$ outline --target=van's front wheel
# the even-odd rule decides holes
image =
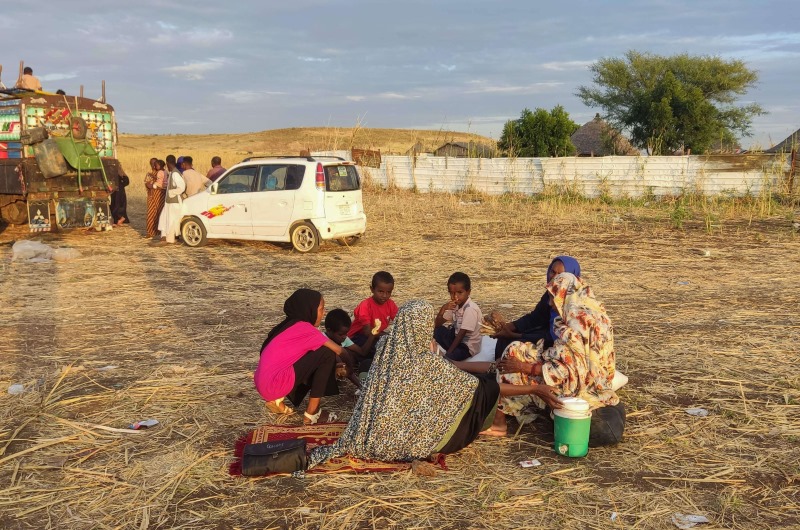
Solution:
[[[190,247],[198,247],[204,245],[207,241],[207,233],[205,228],[199,220],[195,218],[189,218],[182,223],[181,228],[181,235],[184,243]]]
[[[314,252],[318,251],[320,243],[320,238],[318,233],[314,226],[307,222],[303,222],[293,226],[291,233],[291,241],[293,248],[299,252],[304,253]]]

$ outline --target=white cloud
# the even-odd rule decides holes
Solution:
[[[594,61],[575,60],[571,61],[557,61],[544,63],[540,64],[541,67],[548,70],[561,71],[585,69],[594,63]]]
[[[434,66],[426,65],[421,68],[425,71],[438,71],[451,72],[456,70],[457,66],[453,64],[447,64],[440,63]],[[416,64],[407,64],[402,67],[411,69],[420,67]]]
[[[299,56],[298,59],[299,60],[306,62],[329,62],[332,60],[329,58],[319,57],[303,56]]]
[[[56,81],[76,78],[78,75],[75,71],[70,73],[52,73],[41,76],[40,79],[43,81]]]
[[[764,33],[741,35],[726,35],[703,39],[707,42],[710,41],[717,44],[736,46],[762,46],[767,45],[771,46],[792,45],[800,45],[800,33],[774,32],[776,33]]]
[[[174,77],[183,78],[189,80],[198,80],[203,79],[206,74],[217,69],[221,68],[230,62],[227,58],[211,58],[205,61],[198,61],[184,64],[184,65],[162,68],[162,70]]]
[[[216,46],[233,39],[233,34],[230,30],[200,28],[187,31],[178,31],[174,26],[172,29],[158,33],[157,35],[148,39],[150,43],[160,45],[166,45],[175,43],[188,44],[194,46]]]
[[[800,51],[777,50],[767,48],[763,49],[742,49],[731,52],[720,54],[722,58],[733,59],[756,62],[765,61],[788,60],[795,60],[800,58]]]
[[[614,40],[622,42],[643,42],[664,41],[663,36],[668,35],[669,31],[665,29],[657,30],[658,31],[629,34],[624,33],[615,35],[609,37],[605,37],[606,40]]]
[[[349,95],[351,96],[346,96],[346,99],[351,101],[358,102],[363,101],[367,98],[366,97],[361,95]]]
[[[402,100],[415,99],[421,97],[417,95],[407,95],[394,92],[384,92],[377,95],[376,97],[380,99],[397,100]]]
[[[161,29],[166,30],[175,30],[179,28],[176,25],[169,23],[161,21],[156,21],[156,23]]]
[[[480,94],[484,93],[505,94],[531,94],[547,92],[548,90],[562,86],[565,83],[559,82],[543,82],[526,85],[491,85],[482,80],[477,80],[468,82],[469,88],[463,93],[470,94]]]
[[[175,36],[168,33],[160,33],[155,36],[148,39],[150,43],[159,45],[168,44],[175,41]]]
[[[220,29],[207,30],[205,29],[191,30],[185,34],[185,38],[191,42],[196,44],[215,45],[220,43],[229,41],[233,39],[233,34],[230,30]]]
[[[165,120],[172,121],[177,119],[177,117],[171,116],[158,115],[136,114],[120,114],[119,119],[123,121],[142,122],[157,122]]]
[[[274,96],[286,95],[286,92],[268,91],[256,91],[240,90],[238,91],[218,93],[218,96],[233,102],[242,104],[247,103],[251,103],[265,99]]]

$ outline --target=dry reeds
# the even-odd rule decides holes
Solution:
[[[767,216],[756,222],[732,213],[721,230],[706,231],[701,218],[687,221],[681,231],[673,229],[668,205],[609,204],[370,190],[365,195],[369,229],[363,243],[349,248],[327,245],[316,255],[301,255],[263,242],[213,241],[203,248],[149,247],[143,241],[143,192],[129,191],[132,227],[94,235],[78,231],[40,236],[47,242],[79,248],[84,257],[70,262],[46,264],[9,263],[10,242],[29,234],[11,229],[0,234],[0,302],[4,312],[0,330],[0,526],[7,528],[478,528],[673,528],[670,519],[675,512],[704,514],[718,527],[746,529],[800,526],[800,381],[796,343],[800,342],[797,289],[800,243],[781,218]],[[322,289],[327,307],[352,309],[367,293],[371,274],[382,269],[393,272],[397,302],[419,297],[443,304],[448,274],[461,269],[473,277],[473,297],[485,310],[510,303],[509,318],[530,310],[543,292],[545,269],[554,254],[568,253],[580,259],[586,277],[614,322],[618,366],[631,380],[620,393],[629,413],[625,442],[614,448],[592,449],[586,459],[568,460],[554,455],[546,421],[523,427],[515,438],[481,440],[447,460],[450,470],[427,478],[412,473],[243,479],[226,475],[235,440],[259,423],[300,422],[297,416],[277,418],[267,413],[251,382],[260,344],[269,328],[280,319],[283,300],[297,286]],[[325,402],[347,419],[355,401],[351,384],[341,382],[341,395]],[[127,425],[152,417],[160,426],[131,432]],[[685,414],[688,407],[704,407],[711,413],[703,419]],[[13,396],[4,391],[12,383],[26,384],[25,394]],[[541,467],[522,469],[518,461],[539,458]]]

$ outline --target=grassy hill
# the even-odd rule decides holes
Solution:
[[[493,145],[494,141],[489,138],[474,134],[441,130],[415,130],[397,129],[316,127],[279,129],[250,133],[198,135],[147,135],[119,134],[119,146],[122,152],[129,150],[159,153],[171,152],[184,153],[195,151],[211,152],[216,151],[240,154],[268,154],[295,155],[304,149],[313,150],[330,150],[355,148],[380,150],[384,154],[403,154],[417,142],[421,143],[425,150],[431,150],[449,141],[473,141]]]

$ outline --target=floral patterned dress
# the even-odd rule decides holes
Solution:
[[[612,383],[615,373],[615,356],[612,325],[602,304],[596,300],[590,287],[570,273],[562,273],[554,278],[547,287],[559,316],[554,323],[555,341],[552,347],[544,349],[540,340],[537,344],[517,342],[510,344],[503,354],[503,358],[512,358],[527,363],[541,363],[543,375],[534,377],[527,374],[517,373],[498,374],[498,382],[519,385],[545,384],[553,387],[559,397],[579,397],[585,399],[592,409],[619,403],[619,399],[612,389]],[[531,422],[546,405],[536,396],[524,395],[501,398],[499,407],[505,414],[515,416],[522,423]]]

